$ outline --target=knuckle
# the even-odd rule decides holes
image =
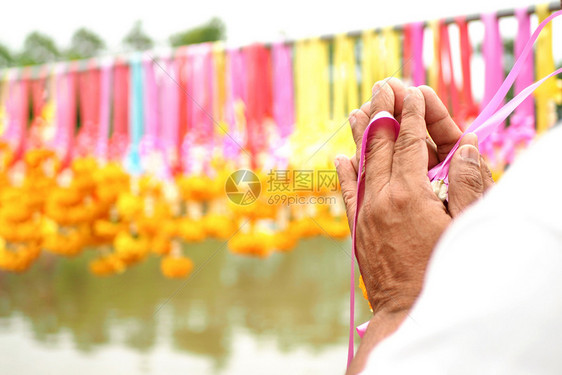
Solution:
[[[402,121],[408,120],[409,121],[423,122],[425,125],[425,116],[423,110],[420,105],[417,104],[419,103],[415,103],[412,107],[405,107],[403,110],[402,117]]]
[[[375,91],[371,103],[371,114],[374,115],[381,111],[386,110],[388,111],[394,109],[394,95],[393,91],[389,85],[383,80]]]
[[[411,197],[409,193],[403,188],[399,185],[395,185],[391,191],[391,200],[393,207],[399,210],[403,210],[408,207],[411,203]]]
[[[425,139],[423,139],[418,136],[411,131],[406,129],[403,129],[399,137],[400,141],[395,144],[395,153],[405,152],[412,149],[423,146],[425,147]]]
[[[353,190],[349,188],[348,184],[342,184],[342,195],[344,202],[344,203],[348,208],[352,202],[354,195],[354,194]]]
[[[479,169],[475,167],[470,167],[466,168],[463,168],[457,171],[455,181],[463,186],[472,190],[479,191],[483,190],[483,185],[482,176]]]

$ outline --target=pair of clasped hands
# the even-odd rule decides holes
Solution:
[[[407,87],[398,79],[392,78],[374,84],[372,100],[350,114],[349,120],[357,151],[351,158],[337,156],[335,162],[350,226],[352,228],[356,205],[357,176],[363,133],[373,117],[381,111],[388,111],[401,124],[397,139],[393,125],[383,125],[375,128],[366,149],[365,162],[365,195],[358,217],[356,237],[356,255],[372,308],[377,332],[368,337],[369,329],[363,340],[371,341],[372,346],[393,332],[405,318],[421,291],[427,264],[434,247],[447,226],[471,204],[482,196],[493,183],[490,171],[479,153],[477,137],[473,134],[462,136],[462,132],[450,116],[446,107],[429,86]],[[449,197],[447,206],[435,195],[427,175],[429,170],[443,160],[461,137],[460,146],[451,161],[449,173]],[[356,359],[360,360],[365,349],[362,341]]]

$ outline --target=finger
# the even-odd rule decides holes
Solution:
[[[443,161],[462,135],[462,132],[452,119],[446,107],[437,95],[433,89],[427,86],[420,86],[419,88],[424,96],[425,102],[425,117],[427,130],[435,143],[439,162]],[[433,168],[436,164],[430,164],[428,168]]]
[[[379,111],[387,111],[396,118],[400,123],[403,104],[403,100],[406,94],[406,88],[402,82],[396,78],[391,77],[378,82],[373,87],[373,94],[371,102],[370,115],[371,120]]]
[[[483,178],[484,188],[484,192],[485,192],[495,184],[494,180],[493,179],[492,174],[486,162],[482,156],[480,156],[480,161],[481,173]]]
[[[428,152],[428,170],[432,168],[439,163],[439,157],[438,159],[437,149],[435,144],[429,135],[426,137],[426,141]]]
[[[370,102],[369,105],[365,104],[359,109],[352,111],[349,117],[349,120],[353,138],[356,145],[356,154],[352,157],[351,161],[356,171],[357,170],[359,158],[361,151],[361,146],[363,134],[365,130],[368,125],[370,120],[368,112],[370,113]]]
[[[344,202],[350,230],[353,230],[353,222],[357,205],[356,193],[357,191],[357,175],[351,163],[350,159],[343,155],[337,155],[334,162],[339,181]]]
[[[368,130],[368,134],[364,134],[363,137],[368,137],[367,142],[367,148],[365,154],[365,182],[371,193],[378,193],[390,180],[392,165],[393,152],[396,137],[395,120],[387,117],[383,117],[372,124]],[[358,167],[357,171],[360,172]]]
[[[484,184],[481,169],[480,154],[478,148],[478,141],[476,135],[469,133],[462,138],[460,146],[453,156],[450,166],[449,173],[448,207],[450,213],[453,218],[459,215],[468,207],[482,196],[484,191]]]
[[[364,132],[372,118],[378,113],[382,111],[386,111],[393,115],[402,111],[402,103],[405,91],[405,87],[401,81],[395,78],[390,78],[376,83],[373,87],[373,95],[369,104],[365,102],[359,110],[354,110],[350,115],[350,123],[354,140],[356,144],[356,154],[351,160],[352,164],[357,172],[361,151],[361,145]],[[388,145],[384,145],[380,143],[387,143],[390,138],[393,142],[396,137],[394,129],[390,130],[387,126],[378,130],[369,143],[370,151],[377,150],[381,148],[385,150],[392,148]],[[377,171],[373,172],[377,175],[384,172],[383,176],[389,176],[390,172],[391,159],[386,158],[384,162],[375,161],[380,167]],[[377,152],[369,152],[367,155],[367,160],[372,159]],[[401,102],[396,105],[396,98]],[[372,162],[367,163],[372,165]]]
[[[420,89],[413,87],[409,87],[404,101],[402,115],[402,120],[399,134],[394,147],[394,155],[392,167],[392,174],[404,179],[409,182],[427,180],[428,164],[428,155],[426,139],[425,106],[424,97]]]

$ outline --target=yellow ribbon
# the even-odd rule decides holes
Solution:
[[[357,67],[355,55],[355,40],[345,35],[338,35],[335,39],[334,51],[333,82],[333,125],[329,132],[334,134],[331,149],[335,151],[326,156],[332,158],[339,153],[352,153],[354,144],[348,130],[341,129],[347,121],[347,117],[350,112],[360,106],[359,95],[359,89],[357,79]],[[368,100],[369,96],[364,100]]]
[[[398,78],[402,78],[401,65],[401,51],[400,36],[399,32],[392,27],[386,27],[382,32],[385,56],[384,64],[385,72],[385,77],[389,77],[392,76]]]
[[[541,133],[553,126],[556,121],[556,102],[561,103],[562,101],[561,91],[558,87],[556,77],[552,77],[542,84],[535,92],[536,103],[537,109],[536,113],[537,119],[537,132]],[[555,70],[555,67],[552,48],[552,23],[548,23],[544,28],[540,34],[537,41],[535,58],[536,62],[536,79],[540,79],[546,76]],[[541,4],[536,6],[536,11],[539,19],[539,23],[550,15],[549,4]]]
[[[356,69],[355,48],[354,40],[346,35],[338,35],[335,39],[334,51],[333,82],[334,91],[333,94],[334,101],[333,106],[333,117],[336,122],[345,121],[347,114],[359,106],[358,89]]]
[[[326,165],[325,159],[320,155],[330,146],[322,145],[330,128],[330,88],[328,44],[324,41],[316,39],[297,41],[295,47],[295,70],[294,74],[295,84],[296,123],[295,130],[291,138],[293,150],[292,154],[293,158],[292,163],[302,168],[311,157],[310,163],[318,167]]]
[[[433,61],[428,70],[428,85],[434,89],[437,93],[438,85],[438,76],[440,67],[438,66],[440,49],[439,50],[440,38],[439,25],[439,21],[436,20],[428,22],[433,35]]]
[[[212,50],[214,67],[214,88],[215,94],[213,98],[214,102],[214,118],[221,124],[225,122],[225,116],[224,111],[226,99],[226,57],[223,42],[217,42],[213,44]],[[223,131],[219,131],[214,134],[222,135]]]
[[[382,51],[381,44],[380,35],[373,30],[367,30],[362,33],[361,39],[362,43],[361,77],[361,96],[363,101],[367,101],[372,95],[372,88],[375,83],[385,78],[384,69],[382,65],[381,52]]]

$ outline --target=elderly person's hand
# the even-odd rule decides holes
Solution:
[[[453,218],[484,193],[493,183],[490,172],[478,153],[476,137],[471,134],[464,137],[451,163],[449,178],[449,198],[448,209],[435,195],[427,176],[428,170],[444,159],[462,134],[433,90],[428,87],[407,88],[397,79],[377,83],[373,88],[373,99],[349,116],[354,139],[358,148],[356,155],[350,159],[339,155],[336,159],[336,166],[351,227],[356,207],[356,185],[358,160],[363,133],[371,118],[381,111],[386,111],[393,115],[401,125],[397,139],[393,127],[378,127],[367,145],[365,175],[365,194],[358,218],[356,238],[356,254],[374,316],[394,321],[388,332],[380,333],[383,337],[391,333],[405,317],[421,291],[427,263],[436,243]]]

